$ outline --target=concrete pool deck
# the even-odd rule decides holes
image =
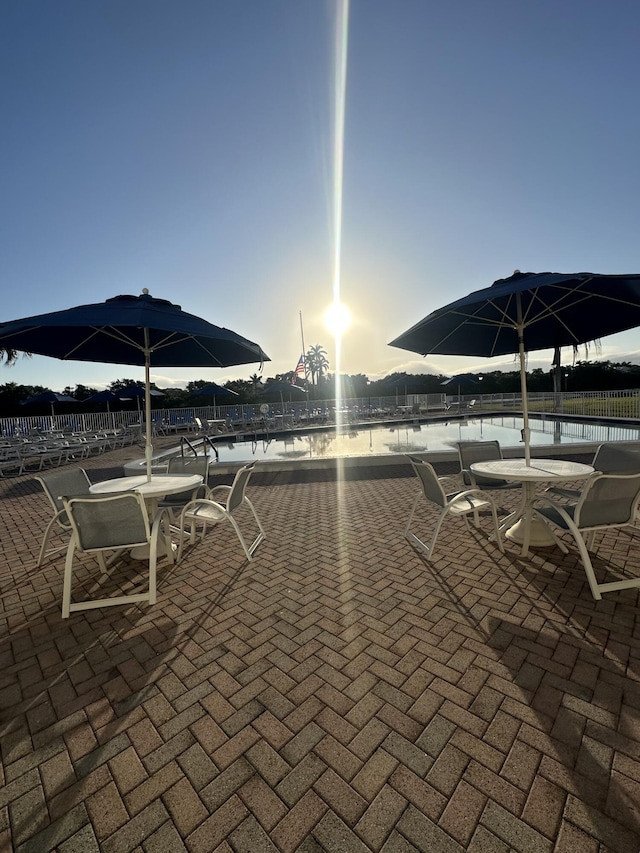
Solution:
[[[543,851],[637,853],[640,848],[640,592],[630,589],[593,601],[576,551],[541,550],[524,560],[510,543],[503,556],[486,539],[487,519],[480,535],[453,521],[444,524],[435,561],[428,564],[401,535],[417,483],[406,465],[353,469],[339,486],[331,470],[264,471],[248,488],[268,536],[248,564],[231,529],[216,528],[175,567],[160,566],[158,603],[153,607],[113,607],[60,618],[63,554],[35,568],[38,546],[51,509],[30,474],[0,480],[2,620],[0,694],[0,850],[214,853],[307,853]],[[639,532],[623,531],[600,542],[593,566],[601,574],[607,557],[630,573],[640,574]],[[116,476],[141,451],[135,446],[83,461],[92,482]],[[498,495],[505,511],[517,500],[517,491]],[[444,462],[440,473],[452,473],[456,465]],[[590,461],[573,450],[568,458]]]

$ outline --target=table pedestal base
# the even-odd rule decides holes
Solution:
[[[142,545],[131,548],[130,555],[134,560],[147,561],[150,559],[150,548],[146,545]],[[167,553],[164,542],[160,537],[159,539],[157,549],[157,560],[168,556]],[[170,558],[173,561],[173,555],[177,550],[177,544],[172,542],[171,544],[172,554]]]
[[[521,518],[505,531],[505,537],[516,544],[523,545],[526,537],[526,530],[527,520],[530,526],[529,546],[537,548],[554,547],[556,544],[556,539],[552,536],[547,524],[538,518],[529,519]]]

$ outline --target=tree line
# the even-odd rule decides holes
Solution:
[[[444,394],[457,397],[458,389],[455,381],[443,386],[448,377],[443,374],[411,374],[396,372],[381,379],[369,379],[365,374],[341,375],[342,396],[346,399],[416,394]],[[562,367],[562,392],[629,390],[640,388],[640,366],[629,362],[592,361],[584,360]],[[309,400],[332,399],[335,395],[335,375],[330,373],[327,355],[321,345],[313,345],[305,355],[306,379],[297,376],[296,384],[307,389]],[[266,378],[255,373],[246,380],[239,379],[226,382],[223,387],[235,392],[236,396],[216,399],[217,404],[238,404],[259,402],[274,382],[293,383],[295,372],[289,371]],[[462,394],[507,394],[520,392],[520,371],[505,372],[496,370],[475,374],[464,374],[468,382],[460,387]],[[40,385],[23,385],[10,382],[0,385],[0,417],[13,417],[28,414],[50,414],[50,405],[22,407],[22,403],[30,397],[50,389]],[[163,393],[151,400],[155,408],[179,408],[211,404],[206,398],[194,393],[211,382],[202,379],[188,382],[185,388],[158,388],[152,382],[152,388]],[[65,387],[62,392],[76,399],[79,403],[62,406],[56,411],[104,411],[105,404],[93,404],[84,402],[99,390],[80,384]],[[530,393],[554,391],[551,372],[537,368],[527,373],[527,386]],[[143,385],[137,380],[122,378],[111,383],[108,388],[115,394],[130,385]],[[114,406],[126,410],[138,407],[135,401],[121,401]]]

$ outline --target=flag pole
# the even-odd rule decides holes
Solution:
[[[302,349],[302,353],[304,361],[304,370],[305,382],[307,379],[306,350],[304,336],[303,324],[302,315],[302,311],[299,312]]]

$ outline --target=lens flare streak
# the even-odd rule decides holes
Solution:
[[[343,180],[347,66],[348,40],[349,0],[337,0],[335,42],[334,114],[333,139],[333,305],[336,312],[341,305],[342,224],[343,214]],[[342,334],[336,327],[335,331],[335,389],[337,418],[342,408],[341,365]]]

